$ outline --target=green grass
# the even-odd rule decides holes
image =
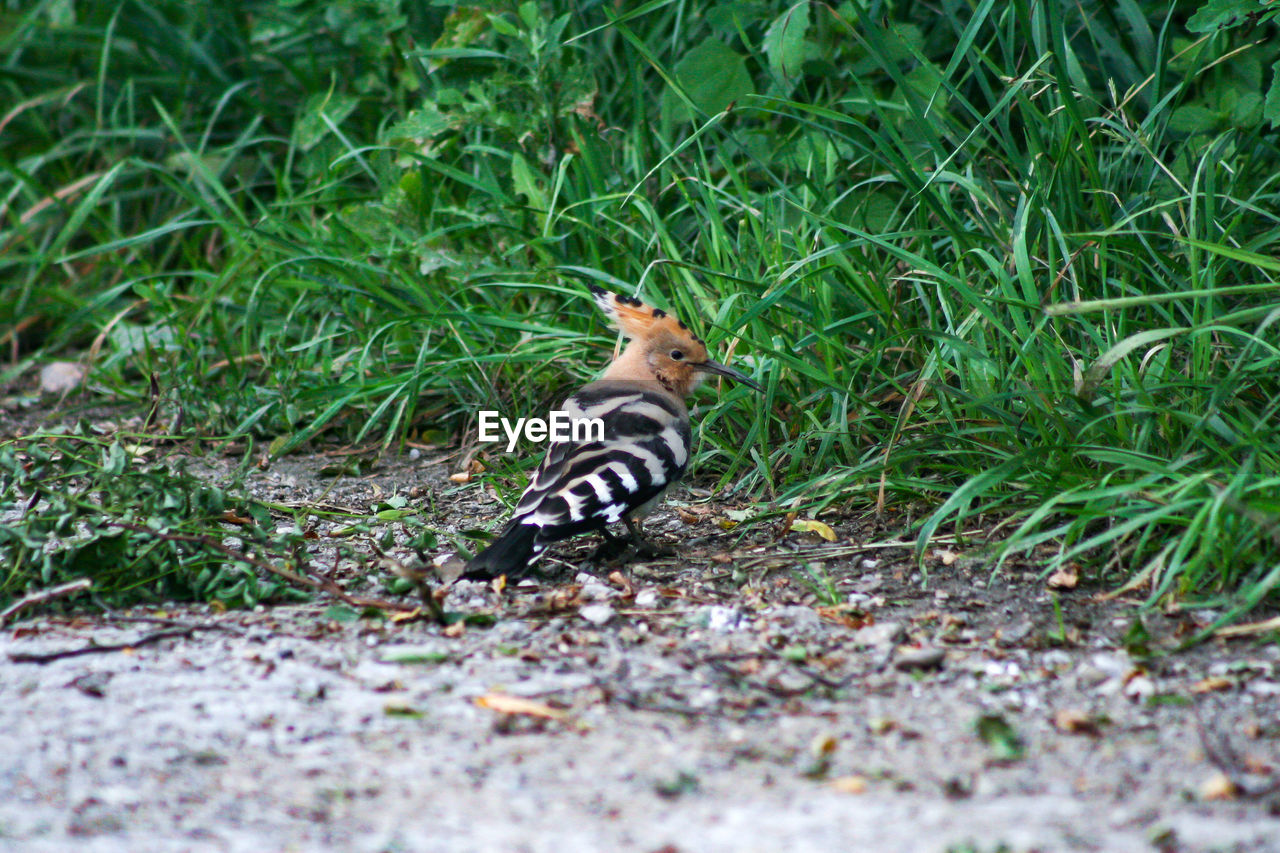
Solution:
[[[744,390],[699,396],[698,476],[760,501],[900,513],[923,548],[933,534],[985,524],[996,564],[1024,556],[1047,573],[1071,560],[1112,585],[1143,575],[1151,600],[1207,601],[1233,620],[1273,595],[1280,573],[1280,410],[1280,92],[1275,13],[1216,29],[1195,3],[915,2],[828,5],[643,3],[620,15],[615,4],[501,4],[453,9],[396,2],[21,4],[8,0],[0,30],[2,101],[13,104],[0,135],[0,275],[20,364],[91,352],[96,393],[146,404],[152,374],[196,430],[251,436],[283,454],[323,438],[393,447],[408,436],[460,439],[477,407],[537,412],[601,365],[613,341],[584,298],[589,281],[644,295],[677,312],[766,386],[763,402]]]

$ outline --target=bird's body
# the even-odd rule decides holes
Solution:
[[[637,523],[686,470],[691,443],[690,419],[684,399],[709,371],[755,386],[746,376],[708,359],[705,344],[677,319],[634,298],[592,288],[598,306],[632,341],[599,379],[574,392],[559,408],[571,419],[600,419],[604,431],[586,440],[553,441],[499,537],[467,564],[466,577],[481,578],[520,574],[550,543],[582,533],[600,530],[610,539],[606,525],[623,520],[639,547],[653,549],[641,538]]]

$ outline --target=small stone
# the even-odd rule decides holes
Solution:
[[[734,608],[718,605],[705,605],[697,609],[692,617],[693,624],[704,627],[713,632],[727,632],[736,630],[742,627],[743,617],[741,613]]]
[[[1145,675],[1141,675],[1131,678],[1125,685],[1123,691],[1124,695],[1132,700],[1144,702],[1154,695],[1156,689],[1154,681]]]
[[[586,621],[594,625],[601,626],[610,621],[614,615],[614,611],[612,607],[606,604],[592,604],[580,608],[578,612],[580,617]]]
[[[634,603],[636,607],[646,609],[656,607],[660,600],[660,595],[657,589],[653,588],[648,588],[641,591],[635,596]]]
[[[1031,635],[1035,627],[1033,622],[1028,619],[1007,628],[1000,629],[1000,635],[997,642],[1002,647],[1008,648],[1020,645]]]
[[[937,647],[916,647],[900,646],[895,653],[894,662],[894,667],[900,670],[919,670],[939,668],[943,663],[946,653],[945,649]]]
[[[906,633],[902,622],[884,622],[866,626],[857,630],[854,635],[855,644],[861,646],[869,646],[879,648],[893,645],[905,638]]]
[[[40,374],[40,384],[42,392],[54,394],[67,392],[78,386],[83,380],[85,376],[85,370],[82,365],[72,362],[53,362],[43,367]]]
[[[592,581],[584,584],[579,592],[579,599],[585,602],[595,602],[606,601],[613,597],[614,591],[597,580]]]
[[[811,608],[798,605],[792,605],[773,608],[767,612],[766,617],[769,622],[791,631],[800,631],[813,630],[821,627],[821,620],[818,614]]]
[[[812,680],[807,675],[790,668],[781,668],[769,677],[765,679],[770,688],[783,694],[792,695],[802,693],[813,686]]]

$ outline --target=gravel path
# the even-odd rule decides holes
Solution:
[[[365,615],[330,602],[225,613],[194,605],[120,615],[161,621],[39,616],[8,627],[0,640],[0,849],[51,850],[773,851],[1280,850],[1280,645],[1244,640],[1208,643],[1186,653],[1164,653],[1213,615],[1181,611],[1142,615],[1152,657],[1132,643],[1136,610],[1085,589],[1049,589],[1033,567],[1013,565],[994,580],[980,557],[938,552],[926,587],[907,548],[871,547],[884,533],[832,518],[837,543],[794,532],[727,536],[735,508],[686,492],[649,529],[683,546],[680,560],[576,572],[589,541],[559,550],[548,579],[502,590],[456,583],[444,607],[471,620],[446,628],[427,620]],[[254,489],[274,500],[323,500],[354,506],[394,492],[409,495],[442,530],[484,524],[502,507],[410,460],[336,483],[302,459],[255,475]],[[353,589],[368,566],[344,569]],[[122,647],[64,657],[93,645]]]
[[[1121,653],[1009,652],[996,661],[983,652],[948,652],[943,669],[930,673],[874,668],[875,647],[851,655],[869,671],[838,691],[820,688],[785,660],[765,653],[779,632],[820,643],[845,630],[803,618],[800,607],[755,613],[732,630],[688,628],[679,643],[623,637],[574,617],[505,621],[452,639],[426,624],[336,623],[319,608],[282,609],[214,618],[193,612],[171,614],[184,623],[224,626],[124,651],[94,653],[41,664],[10,661],[10,656],[133,640],[160,627],[42,619],[0,643],[0,835],[0,845],[25,850],[796,850],[1280,850],[1280,821],[1268,815],[1266,800],[1203,801],[1217,771],[1208,763],[1192,708],[1249,755],[1247,770],[1275,765],[1277,744],[1274,646],[1250,662],[1249,679],[1211,696],[1192,692],[1205,675],[1191,664],[1151,683],[1158,695],[1195,697],[1190,705],[1156,704],[1124,692],[1130,663]],[[1020,757],[1001,756],[999,740],[983,741],[974,721],[985,716],[1005,721],[1023,744]],[[1053,724],[1054,710],[1083,708],[1099,731],[1070,734]],[[505,714],[477,703],[520,700],[532,702],[523,713]]]

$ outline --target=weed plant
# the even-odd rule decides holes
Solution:
[[[450,7],[401,1],[4,3],[0,37],[0,272],[14,377],[34,360],[87,352],[95,391],[141,402],[155,374],[201,428],[255,436],[285,454],[325,435],[390,447],[408,438],[460,441],[476,408],[541,411],[568,385],[588,379],[612,344],[584,297],[589,281],[644,295],[694,322],[719,352],[766,385],[762,399],[732,389],[703,397],[696,475],[771,505],[882,511],[913,527],[921,552],[937,532],[981,527],[997,564],[1018,557],[1049,573],[1067,562],[1161,600],[1217,603],[1229,620],[1265,601],[1280,580],[1280,378],[1280,203],[1280,44],[1275,11],[1244,0],[809,2],[487,3]]]

